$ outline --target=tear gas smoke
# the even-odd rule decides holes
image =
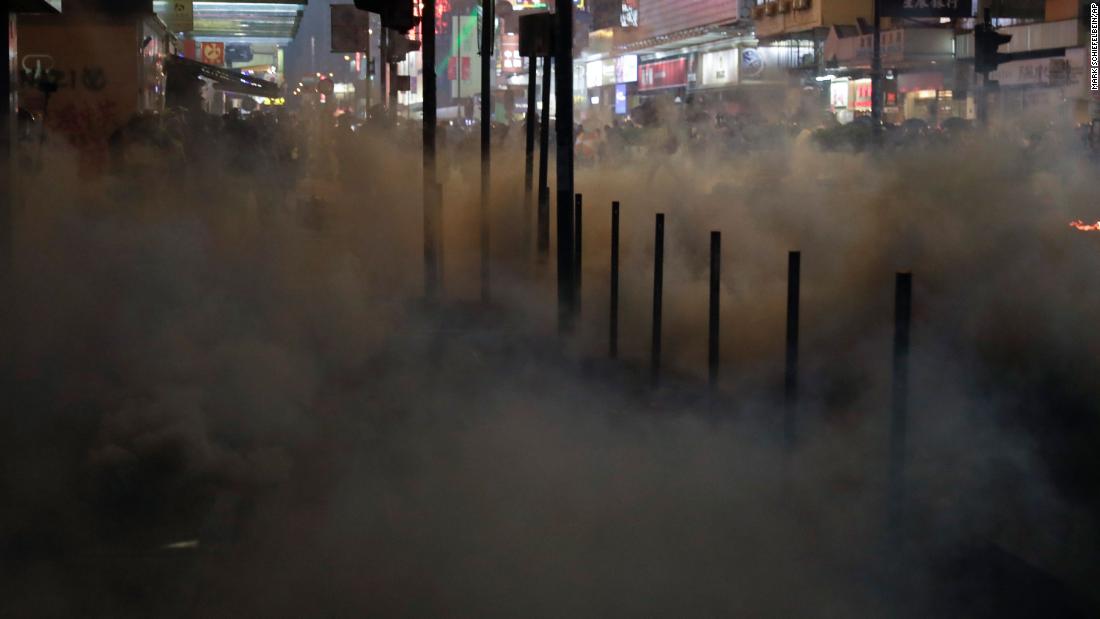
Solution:
[[[9,589],[0,606],[9,616],[506,617],[898,617],[957,616],[954,593],[976,575],[945,579],[940,561],[965,544],[992,543],[1032,562],[1084,596],[1096,575],[1096,515],[1097,368],[1100,246],[1065,223],[1098,216],[1094,169],[1060,138],[1024,150],[1006,136],[887,154],[825,153],[803,138],[727,157],[655,154],[578,170],[577,187],[586,197],[583,313],[575,335],[556,338],[552,263],[539,268],[519,229],[534,222],[521,201],[522,152],[510,141],[496,155],[493,308],[470,308],[478,292],[476,159],[451,146],[443,153],[445,301],[440,309],[422,309],[418,154],[386,136],[363,138],[351,157],[318,162],[298,188],[262,169],[243,177],[215,169],[155,167],[93,184],[78,179],[70,153],[51,145],[40,170],[25,177],[4,364],[8,409],[3,421],[4,564]],[[912,269],[916,281],[903,593],[886,577],[898,562],[883,537],[893,273]],[[789,455],[778,438],[786,251],[803,251],[801,443]],[[647,353],[653,218],[667,213],[665,347],[671,382],[654,395],[637,378]],[[707,231],[723,231],[723,372],[718,399],[699,399],[706,359]],[[621,364],[605,364],[607,223],[611,199],[623,202]],[[337,163],[350,167],[339,182],[326,175]]]

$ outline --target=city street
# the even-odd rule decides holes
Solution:
[[[0,457],[0,617],[425,617],[1077,618],[1100,616],[1100,404],[1094,384],[1100,373],[1100,184],[1100,97],[1090,84],[1096,22],[1087,3],[1034,6],[840,0],[734,3],[700,0],[360,2],[24,2],[9,4],[9,78],[4,139]]]

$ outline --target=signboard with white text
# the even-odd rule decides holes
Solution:
[[[930,17],[943,18],[956,18],[971,17],[973,13],[971,0],[879,0],[881,15],[896,18],[926,18]]]

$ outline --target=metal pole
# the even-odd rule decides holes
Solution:
[[[557,32],[555,40],[557,171],[558,270],[559,316],[559,330],[567,332],[572,330],[575,314],[575,285],[573,281],[573,237],[572,204],[574,188],[573,75],[572,41],[573,37],[573,3],[566,1],[557,4]]]
[[[552,59],[546,56],[542,61],[542,108],[539,129],[540,133],[539,142],[540,155],[538,177],[538,252],[540,260],[546,260],[549,252],[550,226],[548,172],[549,128]]]
[[[796,436],[796,420],[798,393],[797,385],[799,324],[800,268],[800,252],[796,251],[789,252],[786,338],[785,395],[784,433],[788,448],[793,447]]]
[[[619,225],[620,205],[619,201],[613,201],[612,206],[611,232],[610,299],[609,352],[610,358],[616,359],[618,351],[618,316],[619,294]]]
[[[656,216],[655,247],[652,324],[651,357],[651,378],[654,386],[659,385],[661,356],[661,335],[662,313],[663,281],[664,227],[664,214],[659,212]]]
[[[481,205],[480,220],[481,282],[481,302],[488,302],[490,298],[490,236],[489,213],[491,197],[491,123],[492,119],[491,60],[493,49],[495,29],[494,6],[495,0],[482,0],[482,20],[480,61],[481,67]]]
[[[583,198],[582,194],[578,193],[575,196],[574,231],[574,274],[576,291],[575,295],[576,311],[580,315],[582,298],[582,261],[583,257],[582,234],[582,212]]]
[[[395,60],[388,62],[388,75],[387,84],[390,116],[395,119],[397,115],[398,99],[398,89],[397,85],[398,69],[398,64]],[[401,35],[395,31],[386,28],[386,58],[388,61],[393,58],[391,49],[394,45],[394,38]]]
[[[435,0],[423,0],[422,19],[423,81],[423,207],[425,283],[425,289],[428,300],[432,301],[436,298],[438,286],[438,268],[435,232],[439,192],[437,186],[436,151],[437,110],[436,49],[436,27]]]
[[[17,136],[15,96],[16,89],[13,83],[16,76],[13,64],[16,50],[9,48],[14,43],[6,38],[7,55],[2,62],[3,68],[0,78],[2,93],[2,101],[0,111],[3,115],[2,127],[0,128],[0,190],[3,194],[0,198],[0,295],[6,295],[3,311],[8,311],[13,296],[12,290],[9,286],[14,260],[14,212],[18,194],[16,184],[18,180],[15,171]],[[9,33],[16,33],[17,13],[5,11],[6,23]]]
[[[719,369],[720,297],[721,243],[721,231],[712,231],[711,234],[709,318],[708,341],[708,374],[709,384],[713,389],[717,384]]]
[[[889,524],[892,541],[896,542],[900,541],[904,507],[904,477],[908,406],[910,333],[912,294],[912,273],[897,273],[896,277],[895,290],[895,320],[893,366],[892,403],[890,434],[889,491]]]
[[[530,56],[529,62],[526,122],[525,162],[523,226],[524,234],[524,249],[529,251],[529,234],[531,218],[533,190],[536,115],[537,113],[536,101],[537,81],[537,56]]]
[[[368,18],[368,24],[366,40],[367,41],[366,60],[366,102],[366,116],[369,120],[372,101],[373,77],[371,39],[372,23],[371,14],[367,12]]]
[[[881,145],[883,108],[884,100],[882,67],[881,56],[881,29],[880,0],[873,0],[873,31],[872,54],[872,122],[874,141],[876,145]]]

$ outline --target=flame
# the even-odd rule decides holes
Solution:
[[[1096,222],[1097,223],[1088,224],[1081,220],[1076,220],[1069,223],[1070,227],[1074,228],[1081,231],[1100,231],[1100,221]]]

